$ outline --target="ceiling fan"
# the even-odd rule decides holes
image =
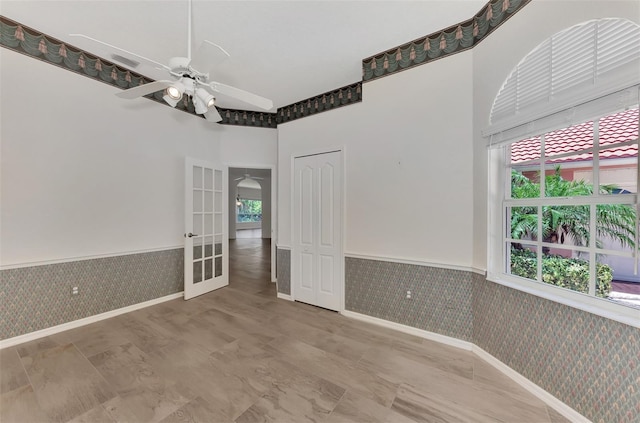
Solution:
[[[193,57],[191,53],[192,31],[192,0],[188,0],[188,30],[187,57],[174,57],[170,59],[168,65],[163,64],[120,48],[81,34],[70,34],[70,36],[77,37],[82,45],[88,46],[87,50],[101,57],[108,58],[128,68],[146,76],[157,78],[158,80],[119,92],[117,96],[126,99],[133,99],[162,90],[164,90],[163,100],[174,108],[185,94],[191,98],[197,114],[202,114],[209,122],[220,122],[222,118],[214,106],[217,94],[234,98],[248,104],[253,105],[265,110],[273,109],[273,104],[271,100],[243,90],[211,80],[212,69],[228,58],[229,54],[221,47],[207,40],[203,41]]]
[[[252,176],[248,173],[245,173],[244,176],[237,178],[234,179],[234,181],[245,180],[249,179],[254,180],[261,180],[265,179],[262,177],[258,177]]]

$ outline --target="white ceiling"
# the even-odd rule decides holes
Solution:
[[[220,65],[212,79],[273,99],[275,109],[361,80],[361,63],[362,59],[469,19],[486,4],[486,0],[454,0],[376,1],[368,0],[336,1],[274,1],[264,0],[242,1],[193,0],[194,51],[203,39],[222,45],[232,56]],[[165,64],[172,56],[187,56],[187,0],[85,0],[63,1],[1,0],[0,14],[73,45],[79,42],[67,34],[81,33]],[[250,110],[260,110],[237,101],[229,100],[220,107]]]

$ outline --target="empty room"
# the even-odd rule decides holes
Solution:
[[[261,1],[176,0],[3,0],[0,6],[0,422],[496,422],[640,422],[640,259],[638,150],[640,87],[640,3],[636,0],[357,0]]]

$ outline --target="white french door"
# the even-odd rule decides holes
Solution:
[[[338,311],[342,308],[343,284],[342,233],[342,152],[333,152],[294,158],[294,165],[292,278],[292,295],[295,300]]]
[[[228,239],[227,228],[228,224],[227,215],[227,178],[226,169],[204,161],[186,158],[185,163],[185,213],[184,298],[189,299],[228,285]]]

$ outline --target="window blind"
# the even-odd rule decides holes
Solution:
[[[619,102],[618,109],[638,103],[637,87],[640,82],[640,25],[625,19],[607,18],[585,22],[557,33],[530,52],[512,71],[504,83],[494,101],[490,116],[490,127],[482,133],[491,139],[490,144],[503,143],[519,135],[555,129],[559,124],[558,119],[564,120],[563,124],[589,119],[590,101],[614,94],[613,102]],[[630,96],[630,104],[625,104]]]

